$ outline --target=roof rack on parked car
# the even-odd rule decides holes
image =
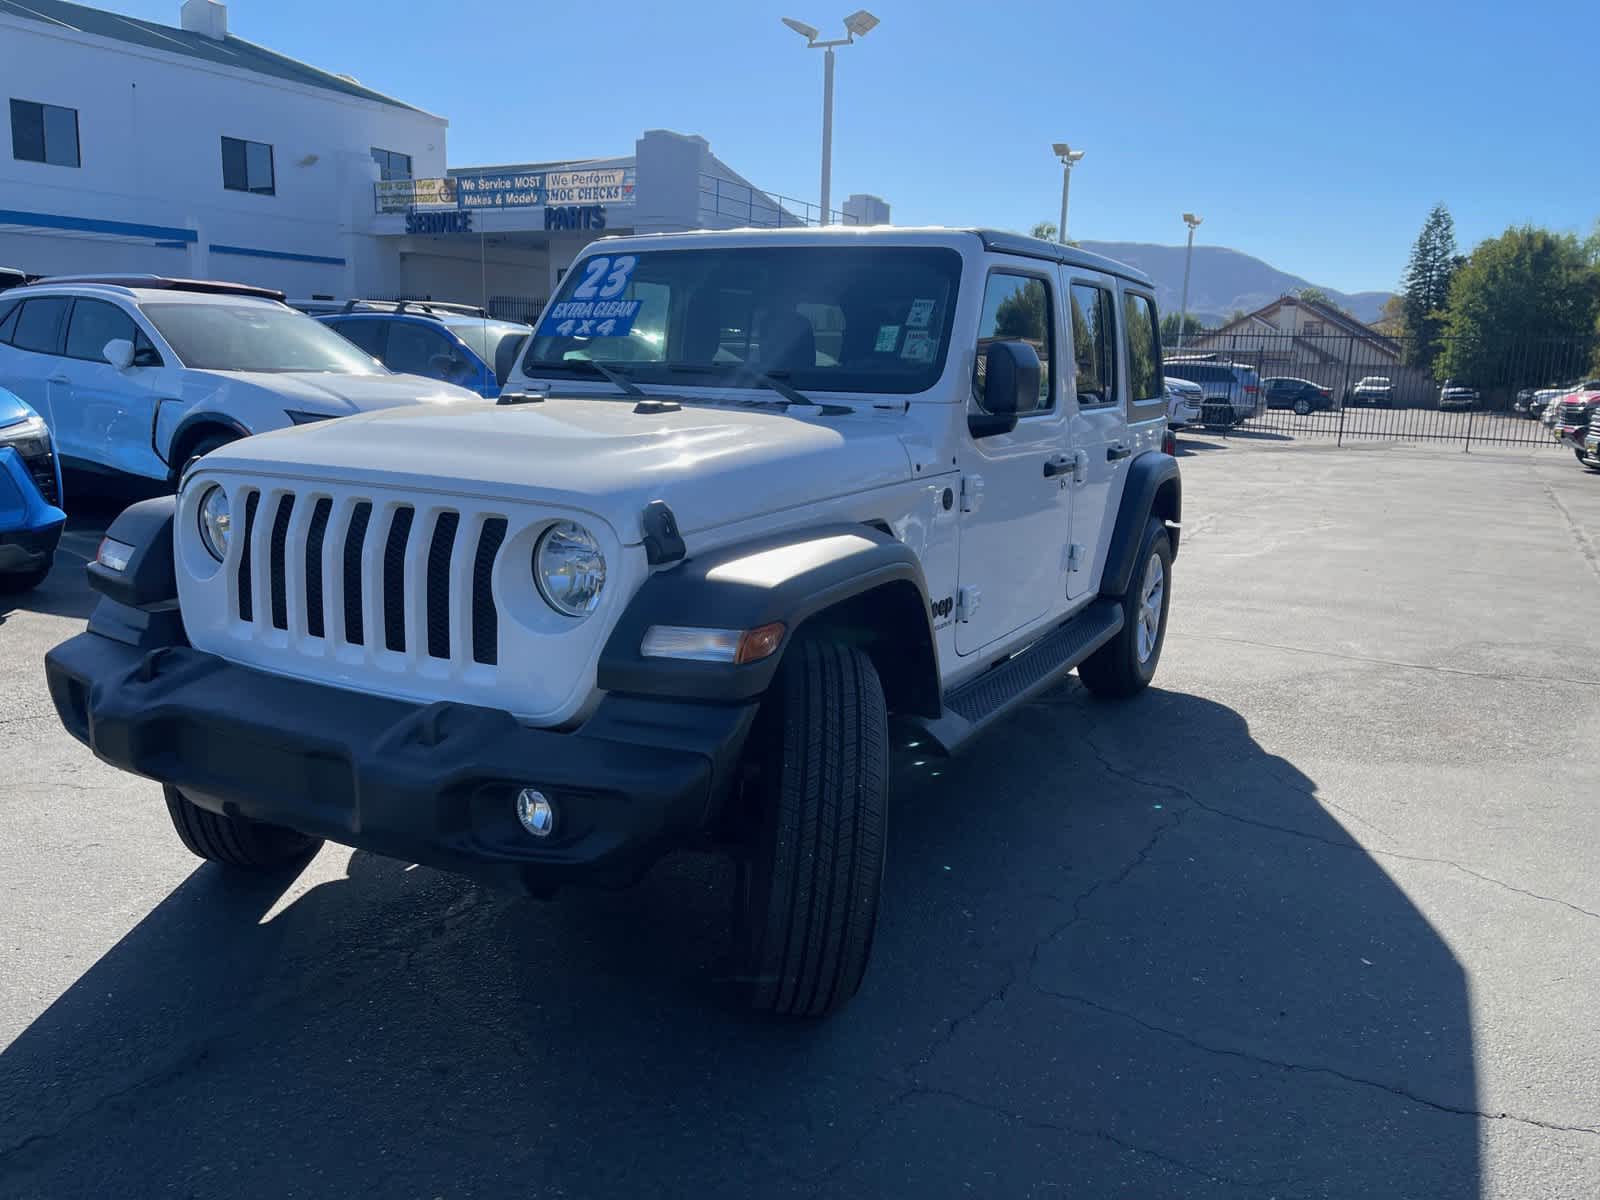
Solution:
[[[39,277],[16,268],[10,268],[0,267],[0,292],[36,281]]]
[[[364,300],[352,299],[346,302],[342,311],[351,312],[360,310],[391,311],[398,314],[410,311],[425,313],[431,315],[436,312],[485,318],[489,315],[484,307],[462,303],[402,298],[397,300]]]
[[[245,296],[282,302],[286,299],[283,291],[228,281],[202,280],[159,276],[151,274],[85,274],[42,277],[29,281],[46,284],[99,284],[129,288],[174,290],[208,294]]]

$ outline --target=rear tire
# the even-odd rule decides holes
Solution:
[[[1150,519],[1129,585],[1123,597],[1123,627],[1114,637],[1079,665],[1079,678],[1092,694],[1105,698],[1128,698],[1147,688],[1153,678],[1163,648],[1171,596],[1172,560],[1170,536],[1161,520]]]
[[[1295,401],[1293,407],[1294,413],[1299,416],[1308,416],[1312,411],[1312,407],[1309,401],[1302,398]]]
[[[322,839],[281,827],[213,813],[194,805],[176,788],[166,784],[164,790],[168,809],[174,828],[185,847],[198,857],[236,869],[267,870],[308,856],[321,846]]]
[[[750,1000],[754,1008],[786,1017],[818,1017],[838,1010],[856,993],[864,977],[874,936],[884,866],[889,766],[886,708],[881,683],[870,659],[861,650],[838,643],[802,640],[788,651],[752,736],[755,848],[744,874],[740,920]]]

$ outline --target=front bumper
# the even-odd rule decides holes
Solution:
[[[542,892],[573,882],[622,885],[635,879],[669,848],[692,841],[715,820],[756,707],[607,696],[581,728],[568,733],[525,727],[505,712],[448,702],[420,705],[272,675],[181,645],[144,650],[87,632],[57,646],[46,656],[46,682],[65,728],[112,765],[176,786],[194,804],[211,811],[276,824],[384,855],[446,869],[519,891]],[[516,820],[515,797],[524,786],[539,788],[557,809],[553,834],[536,840]]]
[[[0,573],[27,572],[44,566],[51,560],[61,536],[64,522],[58,521],[42,528],[14,530],[0,533]]]

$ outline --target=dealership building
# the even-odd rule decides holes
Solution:
[[[0,0],[0,55],[8,136],[0,144],[0,265],[38,274],[137,272],[229,279],[277,288],[301,297],[425,297],[487,304],[500,315],[531,317],[583,245],[603,234],[819,223],[817,207],[760,189],[712,153],[705,138],[663,130],[645,131],[629,153],[575,161],[450,167],[446,120],[338,74],[281,55],[229,32],[227,7],[212,0],[184,0],[174,27],[57,0]],[[852,195],[832,221],[887,224],[889,207],[874,195]]]

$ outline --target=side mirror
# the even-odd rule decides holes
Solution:
[[[987,347],[984,358],[985,384],[982,405],[984,411],[969,416],[969,426],[974,437],[985,437],[1014,430],[1019,416],[1030,414],[1038,409],[1042,368],[1036,352],[1029,342],[1009,340],[994,340]]]
[[[103,348],[103,358],[119,372],[126,372],[132,367],[134,358],[134,347],[131,340],[118,338],[108,341]]]
[[[428,361],[429,369],[434,376],[442,380],[447,380],[451,378],[456,360],[453,355],[445,353],[431,355]]]

